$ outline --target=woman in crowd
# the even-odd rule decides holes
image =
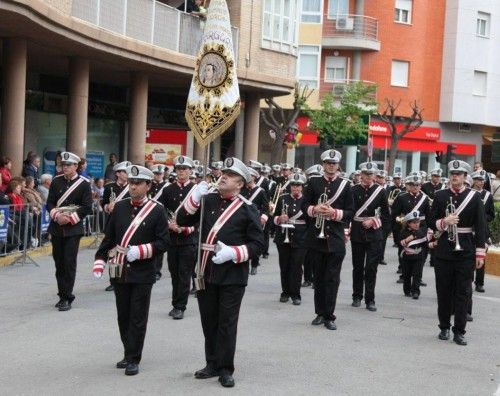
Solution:
[[[7,188],[8,185],[12,177],[11,174],[12,162],[10,158],[6,157],[2,157],[0,161],[0,174],[1,178],[0,191],[5,192],[6,192]]]

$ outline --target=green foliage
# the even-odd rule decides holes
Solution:
[[[489,225],[491,236],[492,241],[496,244],[500,243],[500,202],[496,202],[495,205],[495,217],[494,219]]]
[[[357,82],[346,85],[343,94],[339,96],[330,93],[324,96],[320,103],[321,110],[312,110],[306,105],[306,113],[309,117],[311,121],[310,129],[319,131],[319,139],[326,142],[331,145],[337,142],[357,140],[359,138],[366,137],[368,131],[368,127],[362,118],[375,113],[378,106],[375,97],[377,87],[374,84],[368,85],[362,82]]]

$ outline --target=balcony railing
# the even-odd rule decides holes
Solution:
[[[358,48],[363,49],[369,49],[380,50],[380,43],[378,39],[378,20],[374,18],[360,15],[337,15],[325,20],[323,26],[323,44],[327,46],[331,46],[340,48],[344,47],[354,49]]]
[[[202,38],[204,21],[198,17],[185,13],[158,1],[152,0],[73,0],[72,4],[71,15],[75,17],[115,33],[153,45],[178,52],[183,54],[195,56],[200,46]],[[233,42],[235,58],[238,59],[238,28],[232,26]]]
[[[374,86],[375,88],[373,92],[368,95],[368,98],[375,100],[377,99],[377,94],[376,83],[374,82],[363,80],[343,79],[341,80],[336,80],[328,82],[326,80],[322,85],[320,91],[320,96],[323,96],[328,93],[331,93],[335,99],[340,98],[344,93],[346,89],[349,85],[357,83],[361,83],[367,86]]]

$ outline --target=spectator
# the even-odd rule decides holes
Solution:
[[[35,188],[39,186],[38,185],[40,180],[39,170],[40,164],[40,157],[32,152],[30,152],[29,157],[24,162],[22,173],[23,177],[31,176],[34,180]]]
[[[496,174],[496,176],[495,181],[494,179],[492,183],[492,187],[491,194],[492,192],[494,202],[500,202],[500,170],[498,170]]]
[[[85,158],[81,158],[80,162],[78,163],[77,172],[80,175],[86,178],[89,178],[89,176],[86,169],[87,169],[87,162]]]
[[[96,178],[95,181],[94,185],[92,187],[93,198],[101,200],[103,196],[104,190],[104,179],[102,178]]]
[[[46,203],[48,196],[50,185],[52,181],[52,175],[48,174],[42,174],[41,177],[41,181],[37,189],[41,196],[44,204]]]
[[[207,10],[204,6],[204,0],[195,0],[194,5],[194,6],[191,13],[201,18],[201,19],[205,19],[207,14]]]
[[[23,186],[22,183],[21,178],[13,178],[9,183],[6,191],[9,198],[10,203],[13,207],[14,212],[21,212],[24,207],[24,202],[23,198],[21,194]]]
[[[27,176],[25,183],[26,186],[21,190],[21,194],[23,198],[25,203],[30,205],[30,210],[33,214],[38,215],[41,213],[42,206],[43,204],[43,200],[41,196],[35,188],[34,183],[34,178],[31,176]]]
[[[1,178],[0,191],[5,192],[10,181],[12,177],[11,178],[11,173],[12,163],[11,159],[7,157],[3,157],[0,161],[0,176]]]
[[[62,160],[61,151],[57,151],[56,153],[55,160],[55,167],[54,176],[56,176],[62,174]]]
[[[116,154],[115,153],[111,153],[109,157],[109,163],[106,167],[104,177],[106,183],[110,182],[114,182],[116,179],[115,172],[114,174],[113,168],[117,163],[118,158]]]

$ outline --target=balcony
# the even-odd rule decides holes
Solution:
[[[362,83],[363,85],[376,87],[376,83],[371,81],[361,80],[343,79],[341,80],[337,80],[330,82],[322,82],[320,90],[320,97],[323,97],[325,94],[329,93],[333,94],[333,99],[338,100],[343,95],[348,85],[356,83]],[[377,89],[371,94],[369,96],[370,99],[377,100]]]
[[[204,23],[200,18],[180,11],[161,2],[153,0],[73,0],[71,8],[71,16],[121,35],[162,48],[175,51],[187,55],[196,56],[201,43]],[[238,28],[232,27],[233,42],[235,59],[238,60]]]
[[[378,39],[378,21],[370,17],[358,15],[337,15],[324,20],[323,26],[322,47],[326,48],[352,50],[361,50],[380,51],[380,42]]]

